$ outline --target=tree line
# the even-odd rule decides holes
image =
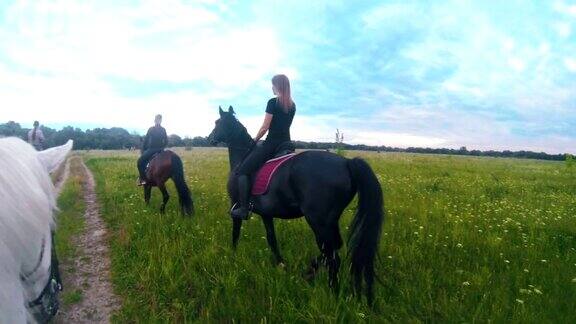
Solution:
[[[79,150],[98,149],[108,150],[123,149],[139,149],[143,136],[118,127],[89,129],[85,131],[69,126],[57,130],[44,126],[40,126],[45,138],[45,147],[51,147],[64,144],[69,138],[74,140],[74,148]],[[468,150],[465,146],[458,149],[440,148],[420,148],[416,147],[402,148],[383,146],[371,146],[360,144],[353,145],[344,143],[294,141],[296,148],[303,149],[311,149],[328,150],[332,149],[374,151],[379,152],[400,152],[434,154],[466,155],[475,156],[504,157],[550,160],[563,161],[570,158],[570,154],[548,154],[543,152],[521,151],[493,151]],[[206,137],[181,137],[172,133],[169,137],[169,147],[207,147],[211,146]],[[24,128],[16,122],[10,121],[0,125],[0,136],[14,136],[27,140],[27,135],[30,128]]]
[[[67,126],[60,130],[56,130],[42,125],[40,128],[44,135],[46,148],[64,144],[69,139],[74,140],[74,148],[79,150],[98,149],[108,150],[129,149],[139,149],[144,136],[135,133],[131,133],[124,129],[119,127],[107,128],[95,128],[84,131],[78,128]],[[210,146],[205,137],[183,138],[177,135],[173,134],[169,136],[169,147],[175,147]],[[27,135],[30,128],[22,128],[20,124],[10,121],[0,125],[0,136],[14,136],[27,140]]]

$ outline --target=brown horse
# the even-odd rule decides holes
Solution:
[[[150,160],[149,165],[146,171],[146,183],[144,186],[144,196],[146,204],[149,204],[151,193],[151,189],[155,186],[159,188],[163,196],[163,202],[160,211],[164,214],[166,205],[169,199],[169,195],[167,190],[165,184],[168,179],[172,178],[178,193],[182,213],[186,215],[191,216],[194,212],[194,207],[190,191],[185,181],[182,162],[179,156],[170,150],[166,150],[159,153]]]

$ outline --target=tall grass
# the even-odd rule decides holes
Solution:
[[[104,156],[88,155],[88,164],[95,174],[104,216],[111,229],[113,282],[123,298],[123,307],[115,321],[122,322],[196,321],[291,322],[422,321],[443,322],[502,321],[525,322],[574,322],[576,293],[576,174],[566,172],[563,163],[505,159],[399,154],[385,154],[348,152],[349,158],[359,154],[370,162],[383,186],[387,213],[377,266],[377,274],[382,282],[376,285],[376,303],[373,309],[351,297],[349,284],[345,284],[339,295],[334,295],[328,287],[325,270],[313,283],[306,282],[302,275],[310,260],[319,253],[310,229],[303,219],[289,221],[277,220],[276,227],[281,251],[287,262],[286,268],[275,267],[266,243],[263,225],[257,216],[245,223],[237,253],[230,248],[231,222],[227,214],[229,206],[225,188],[228,167],[226,151],[196,149],[192,152],[182,152],[187,180],[193,193],[197,213],[193,219],[181,217],[177,207],[177,195],[173,187],[168,188],[172,196],[166,216],[159,215],[160,194],[155,190],[150,208],[144,205],[142,190],[134,185],[136,156],[126,153]],[[341,219],[341,231],[346,232],[356,203],[352,202]],[[343,284],[349,280],[348,270],[344,266],[340,271]]]

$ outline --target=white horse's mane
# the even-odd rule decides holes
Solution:
[[[33,147],[18,138],[0,138],[0,322],[10,322],[16,319],[30,320],[24,308],[6,309],[15,299],[25,300],[29,296],[22,296],[23,287],[20,278],[21,273],[27,269],[33,269],[38,260],[39,251],[44,241],[49,239],[50,230],[54,229],[53,213],[56,208],[55,191],[49,173],[58,167],[72,147],[72,141],[60,147],[41,152],[36,152]],[[50,246],[51,242],[46,242],[46,247]]]

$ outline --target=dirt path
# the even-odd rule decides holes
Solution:
[[[74,174],[78,173],[82,178],[83,193],[86,206],[84,217],[85,225],[84,231],[77,237],[73,238],[78,252],[73,264],[69,265],[74,271],[64,271],[64,289],[80,290],[82,297],[79,302],[66,307],[59,313],[57,323],[109,323],[111,315],[120,305],[119,298],[114,294],[110,280],[110,261],[108,248],[106,240],[107,233],[105,225],[100,216],[98,203],[95,191],[95,182],[92,174],[83,161],[82,157],[74,157],[76,166],[73,165],[72,170]]]

